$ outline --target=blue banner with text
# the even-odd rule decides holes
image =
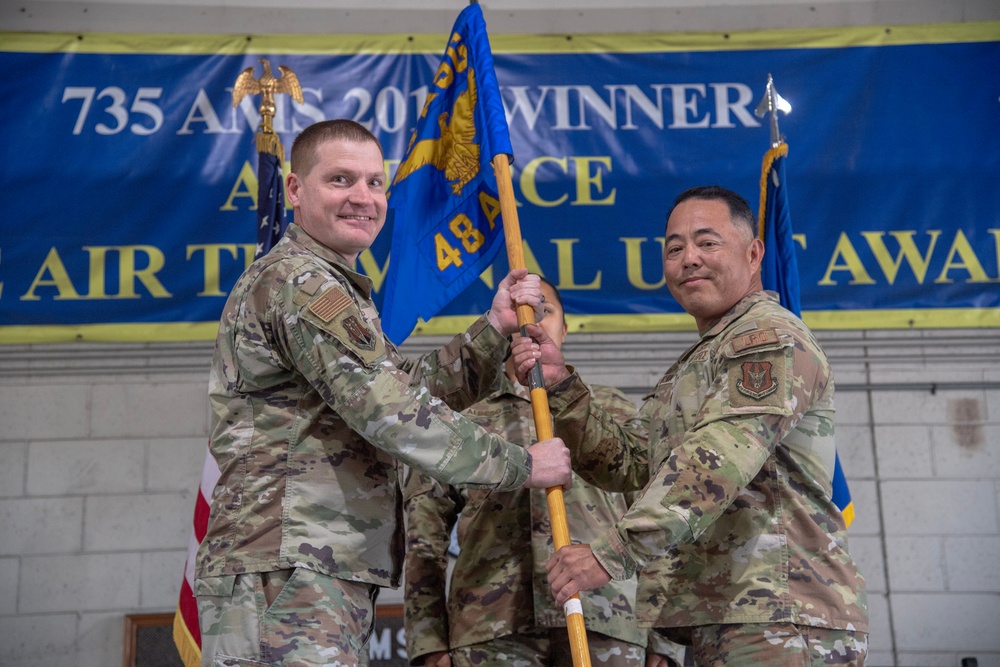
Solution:
[[[968,24],[901,29],[868,28],[713,35],[492,36],[495,66],[514,151],[513,182],[528,265],[560,287],[571,324],[592,331],[692,329],[693,324],[663,286],[661,251],[665,215],[675,195],[693,185],[718,184],[735,189],[757,209],[761,160],[770,143],[768,120],[753,115],[769,73],[794,112],[778,119],[790,151],[784,168],[798,254],[803,318],[818,328],[1000,326],[1000,24]],[[257,192],[255,132],[261,122],[253,96],[232,107],[230,91],[239,73],[264,58],[292,69],[303,86],[303,104],[278,95],[274,125],[287,150],[301,128],[324,118],[351,117],[371,128],[383,143],[390,178],[403,154],[435,72],[446,36],[341,36],[321,38],[179,37],[0,33],[0,68],[11,75],[0,81],[3,189],[25,212],[0,219],[0,344],[80,340],[185,340],[213,338],[226,293],[254,255]],[[445,332],[487,309],[507,261],[502,258],[419,332]],[[383,294],[392,231],[387,227],[359,264]]]

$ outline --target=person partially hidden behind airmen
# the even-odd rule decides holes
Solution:
[[[565,613],[549,593],[545,565],[553,549],[546,495],[542,490],[520,489],[506,492],[458,488],[434,480],[424,472],[410,471],[404,489],[407,530],[407,552],[405,564],[404,626],[410,664],[431,667],[464,667],[494,665],[572,666],[572,658]],[[582,606],[592,664],[613,667],[644,667],[648,631],[639,630],[634,613],[636,578],[609,582],[583,595]],[[462,412],[476,423],[512,442],[533,443],[536,437],[531,401],[527,389],[517,382],[510,362],[496,392]],[[596,538],[625,513],[630,501],[624,494],[607,493],[574,477],[572,489],[563,493],[570,538],[584,543]],[[542,278],[543,316],[538,324],[560,348],[568,332],[560,294],[550,282]],[[593,399],[615,420],[625,421],[636,414],[635,404],[618,389],[593,385]],[[457,525],[458,554],[448,580],[448,554],[453,528]]]
[[[516,305],[542,306],[538,279],[516,270],[501,280],[490,311],[443,348],[414,360],[403,358],[383,335],[372,297],[372,282],[353,268],[357,255],[370,246],[383,226],[387,208],[382,150],[376,138],[362,126],[349,120],[330,120],[308,126],[293,142],[287,191],[295,219],[278,245],[246,270],[230,294],[222,314],[210,378],[210,448],[222,474],[212,496],[209,525],[197,557],[194,587],[199,607],[203,665],[368,665],[366,643],[373,627],[378,588],[399,585],[404,543],[400,478],[404,463],[458,487],[502,491],[570,483],[569,453],[557,437],[525,448],[488,432],[457,413],[487,395],[501,372],[510,334],[517,330]]]
[[[528,326],[529,337],[516,340],[512,352],[519,378],[541,362],[557,433],[572,450],[575,472],[590,482],[610,488],[642,491],[623,518],[588,544],[573,544],[560,549],[547,564],[550,586],[559,605],[575,593],[626,580],[640,571],[637,613],[642,624],[686,645],[695,665],[863,665],[867,654],[868,614],[864,580],[848,551],[845,521],[831,499],[834,462],[834,382],[826,356],[804,322],[780,306],[776,294],[762,290],[760,267],[763,250],[753,213],[744,198],[719,186],[692,188],[678,195],[666,222],[663,271],[670,292],[696,323],[700,337],[665,374],[640,407],[639,420],[621,423],[601,405],[579,375],[566,367],[558,345],[538,326]]]

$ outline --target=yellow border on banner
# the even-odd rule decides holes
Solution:
[[[978,309],[921,309],[897,310],[808,311],[803,314],[804,321],[814,330],[847,330],[1000,328],[1000,308]],[[572,332],[605,333],[697,331],[694,320],[690,315],[678,313],[651,314],[566,315],[568,329]],[[413,335],[431,335],[456,334],[464,331],[477,317],[471,316],[434,317],[430,322],[419,321]]]
[[[491,49],[495,53],[601,53],[717,51],[805,48],[822,48],[1000,41],[1000,21],[985,22],[812,28],[750,31],[673,33],[668,32],[569,34],[490,34]],[[422,53],[440,54],[443,34],[404,34],[262,35],[0,32],[0,52],[58,52],[116,54],[223,55],[328,55]]]
[[[145,323],[27,326],[0,326],[0,344],[17,344],[91,342],[173,342],[215,340],[219,322],[196,322],[192,323]],[[814,330],[850,330],[1000,328],[1000,308],[971,309],[854,310],[850,311],[805,311],[803,320]],[[683,313],[647,314],[566,315],[569,331],[591,333],[668,332],[697,331],[693,318]],[[433,318],[429,322],[419,321],[412,335],[452,335],[465,331],[478,316],[442,316]]]
[[[803,319],[808,326],[815,330],[904,329],[949,329],[972,328],[1000,328],[1000,308],[963,309],[929,308],[925,309],[827,311],[807,311],[803,313]]]
[[[845,330],[1000,328],[1000,308],[978,309],[853,310],[849,311],[808,311],[803,314],[804,320],[812,330]],[[697,331],[694,319],[685,313],[652,314],[566,315],[568,329],[572,332],[597,333],[670,332]],[[475,316],[434,317],[430,322],[419,321],[412,335],[453,335],[466,330],[476,318]]]
[[[162,323],[127,323],[63,325],[15,326],[0,326],[0,344],[18,344],[92,342],[174,342],[215,340],[218,331],[219,321],[186,323],[182,322]]]
[[[1000,328],[1000,308],[981,309],[924,309],[902,310],[810,311],[804,313],[803,319],[813,330],[904,329]],[[690,315],[675,313],[653,314],[566,315],[568,329],[572,332],[599,333],[660,332],[697,331],[694,320]],[[434,318],[428,322],[419,321],[412,335],[452,335],[465,331],[475,320],[476,316],[444,316]]]

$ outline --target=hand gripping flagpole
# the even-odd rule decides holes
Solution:
[[[510,171],[508,156],[502,153],[494,156],[493,163],[497,185],[509,264],[511,269],[526,268],[517,212]],[[574,667],[590,667],[591,663],[580,597],[576,594],[563,604]],[[536,433],[538,441],[553,438],[553,429],[547,394],[543,380],[541,364],[536,364],[529,378],[529,389]],[[546,494],[555,551],[571,543],[562,488],[557,486],[546,489]],[[527,335],[526,325],[535,323],[535,315],[531,305],[519,305],[517,309],[518,322],[522,335]]]

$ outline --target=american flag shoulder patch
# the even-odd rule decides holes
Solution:
[[[339,313],[353,303],[352,299],[339,287],[332,287],[311,302],[308,309],[324,322],[329,322]]]

